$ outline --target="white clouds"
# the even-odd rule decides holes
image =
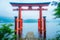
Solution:
[[[18,12],[17,11],[13,11],[13,7],[10,4],[9,2],[51,2],[52,0],[2,0],[0,1],[0,16],[7,16],[7,17],[13,17],[18,15]],[[49,6],[48,11],[43,12],[43,15],[46,15],[46,16],[49,18],[49,17],[52,18],[53,9],[55,8],[51,6]],[[39,15],[35,13],[35,14],[32,13],[32,16],[34,16],[34,17],[32,17],[33,19],[34,17],[38,18],[36,17],[36,15]],[[31,18],[27,16],[24,17]],[[26,14],[29,15],[29,13]],[[25,15],[24,13],[23,15]],[[56,0],[53,1],[56,1]],[[3,15],[3,14],[5,14]],[[48,17],[48,16],[50,16]],[[58,0],[57,0],[58,1]],[[46,14],[45,14],[46,13]],[[35,16],[34,15],[35,15]]]
[[[14,17],[15,15],[16,14],[17,16],[17,13],[14,13],[13,10],[13,9],[9,2],[5,0],[6,1],[3,0],[1,1],[0,2],[0,16],[10,17]]]
[[[22,11],[22,18],[25,19],[38,19],[39,17],[39,11],[35,11],[29,10],[31,11]]]

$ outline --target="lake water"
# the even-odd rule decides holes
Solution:
[[[47,38],[51,38],[56,36],[56,31],[59,31],[60,29],[60,25],[57,25],[60,23],[56,21],[55,22],[51,21],[47,22],[46,23],[46,34]],[[28,31],[29,32],[31,31],[34,32],[35,37],[38,37],[38,23],[23,23],[23,28],[22,37],[25,37]],[[5,24],[4,23],[0,23],[0,28],[1,26],[1,24]],[[12,29],[14,29],[14,26],[12,26]],[[14,24],[13,22],[12,24]],[[7,24],[8,24],[8,23],[7,22]]]

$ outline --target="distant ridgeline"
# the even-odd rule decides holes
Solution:
[[[13,18],[11,19],[12,18],[0,17],[0,23],[7,23],[14,22],[14,19]],[[25,23],[35,23],[39,20],[35,19],[26,19],[22,21]]]
[[[11,23],[9,22],[13,23],[14,22],[14,18],[4,17],[0,17],[0,23]],[[24,19],[23,22],[26,23],[37,23],[38,21],[38,19]],[[60,22],[60,19],[56,20],[57,19],[50,20],[46,19],[48,20],[45,22]]]
[[[39,21],[36,19],[26,19],[22,21],[25,23],[35,23]]]
[[[5,17],[0,17],[0,23],[5,23],[14,22],[14,19],[13,18]],[[39,21],[36,19],[24,19],[23,22],[26,23],[35,23]]]
[[[14,22],[14,20],[8,17],[1,17],[0,15],[0,23],[5,23],[10,22]]]

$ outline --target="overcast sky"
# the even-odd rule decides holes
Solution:
[[[13,11],[14,7],[11,6],[9,2],[19,2],[24,3],[24,2],[28,3],[31,2],[29,3],[38,2],[36,3],[41,2],[49,2],[56,1],[60,1],[58,0],[0,0],[0,16],[8,17],[13,18],[15,18],[13,17],[18,15],[18,11]],[[38,19],[39,15],[38,17],[39,13],[39,11],[34,11],[36,12],[32,11],[32,12],[27,11],[29,12],[24,11],[23,13],[22,11],[22,18],[24,19],[28,19],[28,18],[32,19],[30,18],[34,19]],[[48,9],[48,11],[43,11],[42,14],[43,12],[43,16],[47,16],[47,19],[52,19],[53,17],[53,15],[51,15],[55,12],[52,10],[55,10],[53,9],[57,7],[55,6],[51,6],[51,4],[47,7]]]

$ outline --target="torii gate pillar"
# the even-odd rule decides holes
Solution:
[[[21,16],[21,11],[23,10],[27,10],[25,11],[30,10],[39,10],[39,15],[40,13],[38,21],[38,29],[39,35],[42,39],[42,35],[44,35],[43,39],[44,37],[44,40],[46,40],[46,22],[44,21],[46,21],[45,17],[42,17],[42,10],[48,10],[41,7],[46,6],[48,6],[50,2],[46,2],[44,3],[9,3],[13,6],[19,7],[17,8],[19,9],[13,9],[15,10],[13,11],[18,10],[19,14],[18,17],[19,15],[18,19],[16,16],[15,19],[15,30],[16,30],[15,34],[20,38],[21,38],[22,32],[23,22]],[[28,6],[30,8],[27,9],[23,9],[22,6]],[[33,6],[38,6],[40,8],[36,9],[32,9]],[[18,38],[18,40],[19,40],[19,39]]]

